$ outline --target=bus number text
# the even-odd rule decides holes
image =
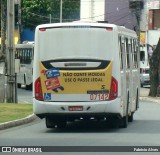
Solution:
[[[109,94],[90,94],[90,100],[108,100],[109,96]]]

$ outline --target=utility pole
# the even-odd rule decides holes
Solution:
[[[49,14],[50,24],[52,22],[51,18],[52,18],[51,14]]]
[[[62,0],[60,0],[60,23],[62,23],[62,17],[63,13],[62,8],[63,10],[63,6],[62,2],[63,4]]]
[[[16,96],[15,92],[16,88],[15,71],[15,59],[14,48],[15,50],[14,43],[14,24],[15,26],[14,21],[14,2],[15,4],[14,0],[7,0],[7,54],[6,52],[7,56],[7,102],[10,103],[15,103],[16,101]]]
[[[21,15],[21,6],[22,0],[19,0],[18,3],[18,26],[19,34],[18,39],[19,37],[18,41],[19,45],[21,42],[21,34],[22,28],[21,30],[22,26]]]
[[[140,20],[141,10],[140,1],[137,1],[136,6],[136,11],[135,15],[136,13],[137,27],[137,31],[136,29],[137,32],[139,42],[140,40]]]

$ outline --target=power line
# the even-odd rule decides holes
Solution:
[[[130,15],[131,14],[128,14],[112,22],[113,23],[114,23]]]
[[[109,12],[105,14],[95,15],[97,16],[92,16],[84,18],[80,18],[83,19],[88,19],[102,16],[111,14],[115,12],[116,11],[111,11],[113,12]],[[34,15],[45,18],[50,19],[50,17],[37,14],[32,12],[27,12],[29,13],[33,15]],[[127,7],[123,8],[119,9],[119,10],[123,10],[129,8]],[[78,20],[76,19],[62,19],[65,20]],[[51,19],[55,20],[53,19],[57,20],[60,18],[51,18]]]

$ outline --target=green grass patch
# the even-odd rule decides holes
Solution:
[[[32,106],[32,104],[22,104],[6,103],[0,103],[0,123],[9,122],[7,121],[12,121],[14,120],[23,118],[33,113]]]

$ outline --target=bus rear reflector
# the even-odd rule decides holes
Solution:
[[[117,98],[118,94],[118,84],[117,80],[113,77],[112,76],[111,83],[110,92],[109,96],[109,100],[113,100]]]
[[[41,85],[40,76],[35,82],[35,99],[43,101],[44,100],[43,97],[42,89]]]
[[[38,29],[42,32],[46,31],[46,29],[44,28],[40,28]]]

